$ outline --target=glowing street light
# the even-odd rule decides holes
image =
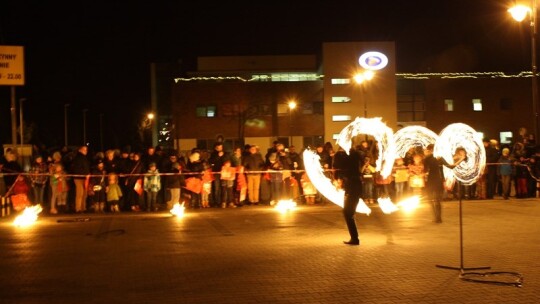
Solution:
[[[531,61],[532,83],[532,93],[533,119],[533,126],[534,138],[537,142],[538,134],[538,83],[537,81],[538,77],[537,72],[536,44],[537,28],[536,22],[537,16],[537,0],[530,0],[531,7],[522,4],[518,4],[508,9],[508,11],[516,21],[521,22],[529,15],[530,19],[531,35]]]
[[[293,131],[292,122],[292,114],[293,110],[297,107],[297,105],[296,101],[292,100],[288,102],[289,112],[289,128],[290,140],[290,144],[288,145],[292,145],[292,129]]]
[[[365,97],[365,83],[368,82],[373,79],[373,78],[375,74],[372,70],[367,70],[365,71],[357,74],[353,76],[353,78],[357,84],[361,85],[361,92],[363,96],[364,100],[364,117],[367,118],[367,101]]]
[[[154,113],[150,112],[151,113],[148,113],[144,116],[139,125],[139,131],[141,142],[144,144],[146,144],[145,135],[146,130],[150,129],[152,126],[152,122],[155,117]]]

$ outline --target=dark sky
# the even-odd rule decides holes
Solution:
[[[124,144],[138,119],[150,109],[149,62],[181,62],[184,69],[193,70],[196,56],[319,54],[323,42],[352,41],[396,41],[398,72],[412,72],[521,71],[530,69],[530,32],[528,26],[511,20],[506,11],[509,1],[504,0],[314,1],[291,1],[287,4],[253,1],[140,1],[20,1],[4,1],[0,11],[0,45],[21,45],[25,47],[26,86],[17,88],[17,99],[25,96],[25,121],[35,123],[42,141],[49,145],[63,142],[64,104],[69,103],[70,141],[80,141],[82,130],[82,109],[87,108],[88,127],[94,134],[99,122],[99,113],[103,113],[107,127],[106,142]],[[0,142],[11,143],[9,104],[9,87],[0,87]]]

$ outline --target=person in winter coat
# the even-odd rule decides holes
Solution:
[[[514,174],[513,163],[514,165],[514,159],[511,158],[509,148],[503,148],[501,156],[498,161],[499,165],[497,169],[497,175],[500,177],[502,185],[502,193],[504,200],[508,200],[510,195],[511,185],[512,178]]]
[[[182,173],[182,165],[175,161],[172,165],[171,174],[166,177],[166,185],[170,193],[170,199],[167,203],[167,210],[171,210],[176,203],[180,203],[181,199],[181,190],[182,186],[185,186],[185,179]]]
[[[75,198],[75,210],[78,214],[86,211],[87,187],[87,182],[89,179],[90,171],[91,173],[90,163],[87,157],[88,150],[88,146],[81,146],[72,161],[71,166],[71,171],[70,173],[74,175],[73,178],[75,185],[75,189],[76,193]]]
[[[147,195],[147,211],[149,212],[153,211],[157,211],[157,195],[161,188],[161,179],[157,167],[156,163],[153,162],[149,164],[149,168],[147,172],[144,177],[144,189]]]

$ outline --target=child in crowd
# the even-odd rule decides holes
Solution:
[[[415,154],[413,157],[413,163],[408,166],[409,172],[409,187],[412,189],[413,195],[422,195],[423,189],[425,186],[425,176],[423,160],[423,156],[420,154]]]
[[[236,168],[236,175],[237,173],[236,182],[236,190],[238,194],[238,198],[237,203],[240,206],[242,206],[247,197],[247,179],[245,173],[245,169],[243,165],[238,165]]]
[[[90,177],[89,184],[88,195],[92,197],[93,206],[94,212],[98,213],[102,213],[105,211],[106,195],[105,189],[106,185],[106,174],[103,161],[99,160],[95,168],[92,172],[92,177]]]
[[[374,195],[374,174],[376,171],[375,167],[371,163],[371,158],[367,156],[364,159],[364,163],[361,169],[362,179],[363,195],[363,199],[366,204],[374,203],[375,198]]]
[[[161,188],[160,176],[157,168],[156,163],[153,162],[149,164],[149,169],[147,173],[144,177],[144,189],[147,194],[147,211],[149,212],[153,211],[157,211],[157,197],[158,193]]]
[[[311,205],[315,204],[315,202],[317,191],[306,172],[304,172],[301,177],[301,182],[303,193],[306,203],[306,204]]]
[[[202,200],[201,204],[201,208],[209,208],[210,206],[209,201],[212,188],[212,181],[214,180],[214,176],[210,167],[208,167],[203,171],[202,180],[202,187],[201,200]]]
[[[31,206],[31,203],[28,198],[28,193],[30,189],[24,176],[22,175],[18,175],[12,187],[12,194],[11,199],[13,206],[14,211],[20,211],[27,207]]]
[[[221,193],[222,197],[221,201],[222,201],[221,207],[226,209],[227,205],[231,208],[236,208],[234,201],[234,193],[233,188],[236,175],[236,169],[231,166],[231,160],[226,160],[223,164],[220,176],[221,182]]]
[[[405,166],[403,158],[397,158],[393,169],[394,173],[395,193],[395,200],[398,201],[402,199],[405,194],[406,185],[409,179],[409,169]]]
[[[51,203],[50,214],[56,214],[60,211],[62,213],[67,212],[67,196],[69,190],[65,171],[61,163],[55,163],[52,168],[52,173],[50,178],[51,198]]]
[[[116,174],[112,173],[108,175],[108,186],[106,187],[107,199],[108,209],[112,212],[120,212],[119,203],[120,200],[123,194],[121,189],[119,185],[118,184],[118,177]]]
[[[33,196],[35,204],[44,204],[44,199],[45,187],[48,177],[48,168],[47,164],[43,161],[43,157],[39,154],[35,159],[32,167],[30,171],[31,173],[30,178],[33,192],[34,196]]]

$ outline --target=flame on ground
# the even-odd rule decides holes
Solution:
[[[42,206],[38,204],[38,205],[27,207],[23,210],[22,214],[16,217],[14,223],[15,226],[20,227],[26,227],[31,225],[37,220],[39,212],[40,214],[42,210]]]
[[[377,199],[380,209],[381,207],[382,212],[386,214],[390,214],[394,212],[399,210],[399,208],[393,203],[389,197],[385,197],[387,198],[379,198]]]
[[[288,200],[282,200],[278,201],[274,208],[280,212],[280,213],[284,213],[290,210],[295,210],[298,204],[291,199]]]
[[[177,203],[175,203],[170,211],[171,214],[177,217],[183,217],[185,211],[184,202],[181,203],[183,204]]]
[[[420,197],[418,196],[413,196],[411,197],[410,197],[401,201],[397,204],[401,210],[407,213],[409,213],[417,209],[420,203]]]

